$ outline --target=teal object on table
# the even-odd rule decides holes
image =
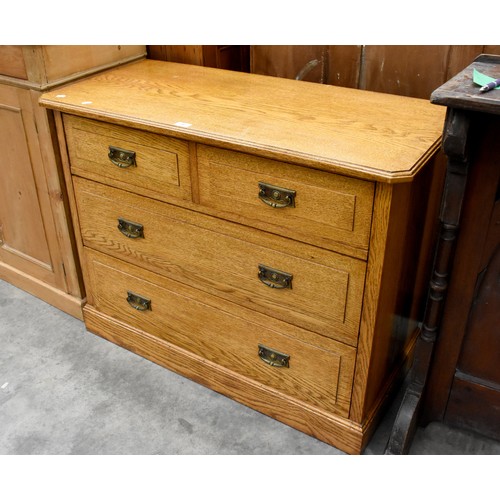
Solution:
[[[480,72],[475,69],[473,71],[473,82],[478,85],[482,87],[495,80],[495,78],[491,77]],[[500,85],[499,85],[492,90],[498,90],[500,89]]]

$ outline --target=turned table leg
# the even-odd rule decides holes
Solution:
[[[464,111],[448,108],[443,139],[443,149],[448,159],[445,184],[441,205],[440,218],[440,232],[436,247],[424,318],[416,345],[413,363],[409,376],[409,382],[404,394],[388,443],[385,454],[406,454],[411,444],[418,419],[420,407],[430,367],[435,342],[438,337],[445,299],[452,269],[453,256],[458,232],[468,173],[468,145],[469,115]]]

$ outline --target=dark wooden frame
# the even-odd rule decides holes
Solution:
[[[426,401],[425,394],[432,367],[435,343],[439,338],[446,298],[451,275],[457,265],[454,259],[457,237],[461,221],[462,208],[466,199],[466,190],[469,177],[469,170],[475,166],[469,159],[470,143],[477,128],[472,127],[471,123],[478,124],[477,113],[500,114],[500,96],[493,92],[481,94],[478,86],[472,82],[472,73],[474,68],[493,77],[500,77],[500,56],[481,55],[472,64],[434,92],[430,98],[433,103],[448,106],[443,138],[443,149],[448,159],[445,186],[442,198],[440,218],[440,236],[436,246],[432,277],[430,283],[426,310],[415,350],[415,355],[407,386],[387,445],[386,454],[404,454],[408,451]],[[439,397],[437,403],[443,415],[459,353],[458,346],[447,361],[450,369],[445,377],[437,381]],[[460,346],[463,339],[454,338],[454,342]]]

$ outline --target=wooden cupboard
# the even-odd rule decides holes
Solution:
[[[53,122],[50,115],[37,103],[41,92],[104,69],[145,56],[145,46],[0,46],[0,149],[2,156],[0,178],[0,278],[33,294],[72,315],[82,318],[81,308],[85,296],[75,251],[65,187],[61,173],[58,149],[54,145]]]

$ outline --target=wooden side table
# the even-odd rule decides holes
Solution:
[[[441,228],[429,290],[426,312],[418,341],[409,383],[401,404],[387,448],[386,454],[399,454],[407,452],[416,424],[439,420],[500,440],[500,279],[500,144],[497,137],[500,126],[500,89],[482,93],[472,79],[474,69],[494,78],[500,78],[500,56],[481,55],[474,62],[432,94],[431,102],[448,107],[443,138],[443,147],[448,159],[447,174],[440,215]]]

